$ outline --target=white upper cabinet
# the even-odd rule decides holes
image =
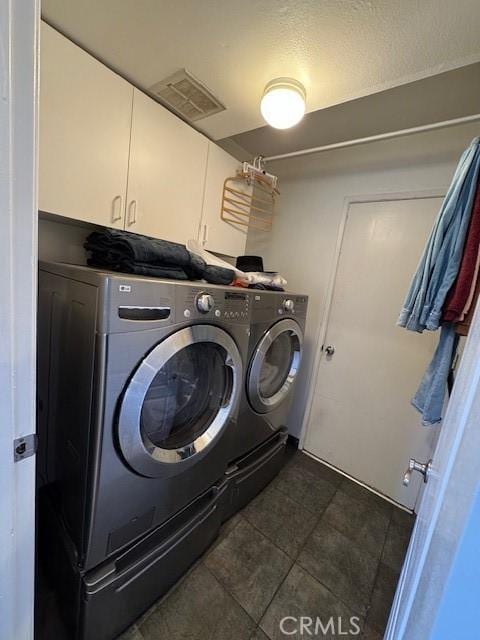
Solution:
[[[40,134],[39,165],[39,210],[107,226],[123,228],[124,224],[133,87],[49,26],[42,22],[41,37]]]
[[[247,236],[247,227],[237,226],[222,220],[220,216],[224,182],[227,177],[235,177],[237,170],[241,168],[241,163],[211,141],[209,147],[201,227],[199,233],[199,240],[205,249],[235,257],[244,254]]]
[[[240,165],[238,161],[149,97],[145,95],[45,23],[41,25],[41,42],[39,188],[39,210],[57,215],[182,243],[198,237],[205,248],[232,256],[244,254],[247,230],[221,221],[220,212],[224,180],[235,174]]]
[[[202,135],[135,88],[134,97],[126,216],[126,229],[131,231],[181,243],[197,236],[200,225],[208,147],[208,140]]]

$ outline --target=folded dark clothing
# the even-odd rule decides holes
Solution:
[[[165,278],[181,280],[187,280],[191,279],[181,267],[153,265],[146,263],[113,263],[109,264],[92,256],[86,261],[89,266],[100,268],[107,268],[110,270],[152,277]]]
[[[172,277],[181,277],[181,279],[195,279],[195,275],[191,273],[189,269],[176,265],[147,263],[133,260],[129,257],[122,254],[116,251],[110,250],[104,252],[97,250],[91,252],[91,256],[87,262],[93,266],[106,268],[121,272],[132,273],[139,273],[143,272],[148,268],[149,274],[160,273],[165,274],[157,277],[170,277],[166,274],[172,273]]]
[[[180,266],[188,266],[191,260],[189,252],[184,245],[115,229],[104,229],[106,230],[92,232],[88,237],[85,246],[89,250],[99,251],[104,250],[113,250],[131,258],[135,263],[170,264]]]
[[[266,290],[282,292],[286,290],[285,289],[281,287],[273,285],[269,285],[260,283],[255,283],[257,284],[252,284],[248,286],[249,289]]]
[[[91,266],[107,268],[117,271],[157,277],[194,280],[203,279],[212,284],[230,285],[235,277],[234,270],[209,265],[199,256],[188,251],[184,245],[112,229],[92,232],[87,238],[84,246],[92,255],[88,262]]]
[[[235,271],[225,268],[206,264],[203,273],[201,277],[211,284],[224,285],[230,285],[235,278]]]
[[[195,254],[188,252],[190,257],[190,262],[188,266],[189,267],[185,267],[190,275],[191,279],[202,279],[204,276],[205,269],[207,265],[203,259],[199,256]]]

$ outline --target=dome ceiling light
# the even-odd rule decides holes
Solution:
[[[275,128],[282,129],[287,129],[297,124],[303,118],[305,111],[306,92],[304,86],[299,82],[291,78],[278,78],[271,81],[266,85],[261,102],[261,111],[262,115],[268,124]]]

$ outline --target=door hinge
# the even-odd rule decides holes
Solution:
[[[31,434],[26,436],[21,437],[14,440],[14,463],[24,459],[36,454],[38,442],[38,438],[36,434]]]

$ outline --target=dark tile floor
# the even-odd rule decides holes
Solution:
[[[352,637],[374,640],[382,638],[413,523],[413,517],[302,453],[296,453],[274,481],[242,511],[225,524],[217,541],[167,596],[145,614],[120,640],[275,640],[307,637],[305,633],[284,635],[280,628],[280,620],[287,616],[320,618],[325,625],[331,616],[342,617],[346,630],[351,616],[357,616],[362,632]],[[338,626],[334,636],[331,629],[315,636],[319,638],[338,637]]]

